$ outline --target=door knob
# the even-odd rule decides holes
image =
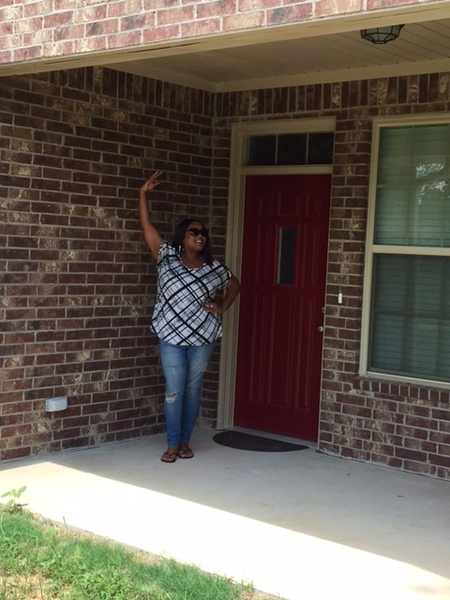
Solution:
[[[319,326],[317,330],[320,334],[321,333],[324,331],[324,327],[323,326]]]

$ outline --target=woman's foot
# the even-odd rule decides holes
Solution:
[[[177,454],[180,459],[189,459],[194,457],[193,453],[190,447],[186,444],[181,444]]]
[[[161,461],[167,463],[173,463],[176,461],[177,455],[177,450],[179,450],[175,447],[169,447],[163,454],[161,457]]]

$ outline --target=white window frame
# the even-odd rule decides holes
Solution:
[[[417,117],[377,118],[373,120],[372,142],[368,205],[368,214],[362,308],[362,321],[359,376],[391,381],[438,387],[450,388],[450,382],[439,380],[426,379],[422,377],[403,376],[371,371],[368,368],[370,325],[372,308],[372,287],[374,255],[379,254],[416,255],[427,256],[438,256],[450,257],[450,248],[430,247],[378,245],[374,244],[376,196],[380,132],[382,128],[392,127],[450,124],[450,116],[446,113],[436,113],[436,114]]]

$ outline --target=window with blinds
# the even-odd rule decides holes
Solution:
[[[372,225],[369,231],[369,289],[366,295],[367,333],[366,372],[381,373],[407,379],[414,378],[450,382],[450,123],[400,126],[379,126],[374,132],[378,137],[378,156]]]

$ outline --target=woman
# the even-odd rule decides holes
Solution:
[[[159,340],[161,363],[166,382],[165,400],[164,404],[168,447],[161,457],[162,462],[173,463],[177,457],[184,459],[193,458],[193,453],[189,444],[199,411],[203,375],[214,348],[215,343],[222,333],[221,316],[231,305],[238,295],[240,287],[239,281],[225,266],[212,258],[212,250],[208,232],[203,223],[196,219],[187,219],[181,222],[176,229],[172,245],[164,241],[152,223],[146,194],[159,184],[160,171],[153,174],[140,188],[139,201],[139,217],[145,240],[157,264],[157,299],[152,319],[152,328]],[[223,300],[216,298],[216,292],[223,292]]]

